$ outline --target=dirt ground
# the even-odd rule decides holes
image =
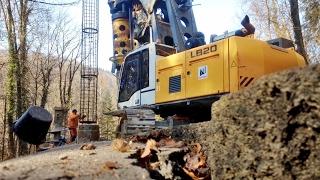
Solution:
[[[94,150],[80,150],[81,144],[72,145],[68,145],[43,152],[33,155],[7,161],[0,163],[0,179],[46,179],[48,180],[63,179],[129,179],[135,180],[138,179],[150,179],[148,171],[137,166],[133,166],[131,163],[135,162],[135,159],[129,159],[128,156],[133,152],[122,153],[112,150],[109,142],[98,142],[92,143],[98,147]],[[111,162],[117,164],[115,169],[109,167]]]

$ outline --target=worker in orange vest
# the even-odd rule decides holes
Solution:
[[[80,117],[80,116],[81,115],[77,114],[77,110],[75,109],[73,109],[71,113],[69,113],[67,121],[67,123],[70,133],[70,142],[74,142],[76,140],[77,136],[77,130]]]

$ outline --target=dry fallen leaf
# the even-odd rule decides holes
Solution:
[[[160,165],[160,162],[153,162],[155,163],[150,163],[149,166],[150,169],[153,170],[159,169]]]
[[[199,168],[200,167],[204,166],[206,163],[206,157],[202,151],[202,146],[198,143],[194,143],[196,144],[192,144],[190,150],[191,148],[191,152],[185,155],[184,160],[185,158],[186,163],[185,167],[189,170],[193,170],[193,171]]]
[[[156,150],[156,144],[157,144],[155,140],[151,139],[147,141],[146,146],[143,153],[142,152],[141,158],[144,158],[151,154],[151,149]]]
[[[122,139],[115,139],[112,143],[111,145],[114,150],[121,152],[128,152],[131,148],[128,142]]]
[[[183,141],[178,141],[177,143],[174,139],[170,138],[163,138],[165,139],[161,139],[157,144],[158,147],[174,148],[180,148],[184,146],[185,145]]]
[[[141,136],[135,135],[137,136],[132,136],[128,139],[132,142],[135,142],[146,143],[148,139],[146,136]]]
[[[159,147],[169,146],[172,145],[176,143],[173,139],[169,138],[163,138],[165,139],[161,139],[157,144],[158,148]]]
[[[206,179],[212,179],[208,177],[212,176],[211,175],[210,170],[210,168],[206,167],[201,167],[203,168],[199,168],[197,171],[197,172],[199,175],[200,176],[205,178]]]
[[[206,156],[202,154],[204,153],[201,153],[193,155],[188,154],[185,156],[186,162],[185,168],[189,169],[187,170],[192,170],[194,171],[198,169],[200,167],[204,166],[206,163]]]
[[[161,140],[162,139],[170,138],[169,136],[164,133],[160,131],[151,131],[148,137],[146,138],[151,139],[153,139],[157,141],[157,142]]]
[[[80,148],[80,150],[92,150],[96,149],[96,146],[92,144],[83,144]]]
[[[189,175],[191,178],[195,180],[206,179],[210,176],[209,169],[206,163],[207,158],[202,150],[202,146],[198,143],[194,144],[192,144],[190,148],[190,152],[184,156],[185,165],[183,169],[185,173]]]
[[[62,155],[58,158],[61,160],[65,160],[68,159],[68,156],[66,155]]]
[[[77,172],[70,170],[64,170],[63,173],[63,175],[56,178],[59,179],[73,179],[79,175]]]
[[[183,171],[188,175],[194,180],[202,180],[205,178],[200,178],[196,176],[193,172],[186,170],[188,169],[183,168]]]
[[[108,161],[104,163],[103,168],[103,169],[110,170],[117,169],[121,168],[121,165],[117,163],[119,162],[117,162]]]
[[[191,147],[191,152],[195,154],[197,154],[201,151],[202,147],[199,143],[194,143],[196,144],[192,144]]]
[[[9,170],[11,169],[7,166],[3,166],[3,170]]]

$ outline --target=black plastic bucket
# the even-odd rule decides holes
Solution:
[[[44,142],[47,133],[51,124],[52,120],[52,115],[46,110],[40,107],[34,106],[32,106],[16,121],[13,127],[13,130],[18,137],[23,140],[31,144],[38,145]]]

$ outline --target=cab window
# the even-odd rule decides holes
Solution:
[[[137,53],[131,55],[126,58],[122,71],[122,74],[120,84],[119,98],[119,102],[124,102],[129,100],[134,93],[140,90],[149,86],[149,54],[148,49],[147,49]]]
[[[134,54],[127,58],[123,68],[121,80],[120,84],[119,101],[119,102],[123,102],[128,101],[133,94],[139,89],[139,54]]]
[[[144,50],[142,53],[142,77],[141,82],[142,87],[141,89],[148,87],[149,87],[149,52],[148,50]]]

